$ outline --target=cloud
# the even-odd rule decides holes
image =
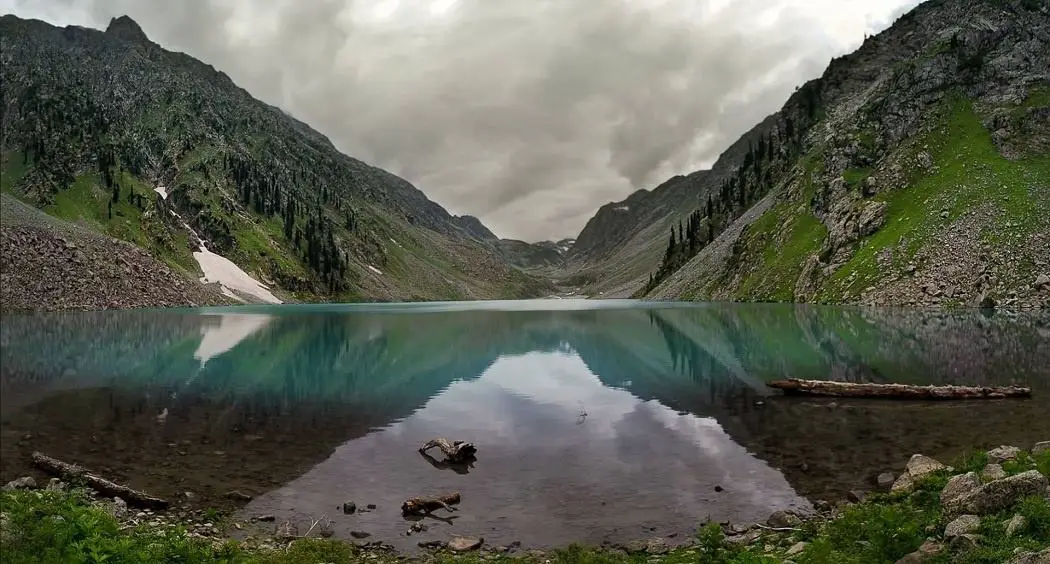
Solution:
[[[477,215],[501,236],[535,240],[575,235],[599,205],[711,163],[736,137],[780,106],[796,85],[819,74],[830,58],[858,46],[865,34],[878,31],[917,0],[372,0],[0,0],[0,10],[57,23],[104,27],[111,17],[128,13],[154,41],[212,63],[260,99],[283,108],[324,133],[344,152],[404,176],[453,213]]]

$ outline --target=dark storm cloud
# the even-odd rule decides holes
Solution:
[[[818,74],[831,57],[857,45],[865,32],[880,28],[915,0],[437,0],[0,0],[0,9],[61,24],[74,23],[104,27],[111,17],[128,13],[153,40],[216,66],[259,98],[279,106],[328,135],[343,151],[404,176],[454,213],[477,215],[501,236],[536,240],[574,235],[599,205],[710,163],[736,137],[779,106],[796,85]]]

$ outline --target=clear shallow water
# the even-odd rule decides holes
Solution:
[[[453,533],[483,535],[488,543],[540,546],[690,533],[701,518],[757,520],[780,508],[800,507],[865,486],[881,471],[898,469],[913,451],[945,457],[1003,442],[1024,445],[1050,438],[1050,315],[1043,313],[1018,316],[757,305],[690,305],[620,301],[549,300],[517,302],[279,306],[173,311],[77,313],[4,318],[0,331],[1,478],[24,474],[29,453],[36,449],[174,499],[189,490],[201,506],[229,504],[224,493],[235,489],[255,496],[242,515],[272,514],[308,525],[327,514],[340,538],[360,530],[403,548]],[[1026,383],[1036,390],[1032,400],[926,404],[888,401],[829,401],[775,396],[764,383],[782,377],[831,378],[855,381],[986,384]],[[448,523],[428,519],[429,531],[409,537],[398,507],[406,497],[460,491],[464,501]],[[449,468],[425,459],[415,449],[434,435],[473,441],[480,449],[473,468]],[[374,512],[345,516],[338,507],[346,500],[378,506]]]

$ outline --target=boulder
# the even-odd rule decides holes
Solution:
[[[975,533],[980,527],[981,522],[979,516],[968,514],[959,516],[948,524],[945,528],[944,537],[949,539],[962,535]]]
[[[1027,524],[1027,521],[1023,515],[1014,515],[1011,519],[1007,520],[1004,524],[1006,535],[1008,537],[1012,536],[1025,528]]]
[[[791,546],[785,553],[788,556],[794,556],[799,554],[804,551],[808,544],[807,542],[801,541]]]
[[[937,460],[921,454],[914,454],[909,460],[906,466],[908,473],[913,480],[918,480],[934,472],[944,469],[946,467]]]
[[[906,555],[897,561],[896,564],[919,564],[930,561],[940,553],[943,549],[942,545],[932,541],[926,541],[915,551]]]
[[[1050,564],[1050,547],[1037,552],[1024,552],[1019,554],[1007,562],[1007,564]]]
[[[908,492],[913,489],[915,484],[913,479],[909,473],[902,473],[897,479],[891,487],[891,492],[895,493],[898,492]]]
[[[3,490],[32,489],[36,488],[37,485],[34,478],[30,476],[24,476],[11,481],[3,486]]]
[[[786,511],[780,510],[775,512],[768,518],[767,523],[768,526],[776,528],[787,528],[794,527],[802,523],[801,518],[796,514]]]
[[[961,496],[969,493],[979,488],[981,485],[975,473],[971,472],[965,474],[953,476],[948,482],[942,490],[940,494],[940,500],[943,505]]]
[[[1046,451],[1050,451],[1050,441],[1042,441],[1035,444],[1032,449],[1032,454],[1036,455]]]
[[[981,515],[998,512],[1007,509],[1023,498],[1036,495],[1045,495],[1048,488],[1048,479],[1036,470],[1030,470],[1019,474],[991,482],[951,500],[944,504],[944,510],[949,516],[967,513]]]
[[[889,490],[895,482],[895,477],[893,473],[888,472],[884,472],[879,474],[876,479],[876,483],[880,490],[885,491]]]
[[[447,548],[455,552],[464,552],[479,549],[482,545],[484,541],[481,537],[456,536],[448,541]]]
[[[1007,474],[1001,465],[996,463],[990,463],[981,471],[981,478],[985,481],[992,481],[1001,479],[1007,477]]]
[[[987,454],[989,460],[993,463],[1001,463],[1007,460],[1013,460],[1021,453],[1021,449],[1019,447],[1003,445],[989,451]]]

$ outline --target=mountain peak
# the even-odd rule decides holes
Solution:
[[[126,15],[111,19],[106,29],[105,33],[127,41],[148,42],[148,38],[141,28],[133,19]]]

